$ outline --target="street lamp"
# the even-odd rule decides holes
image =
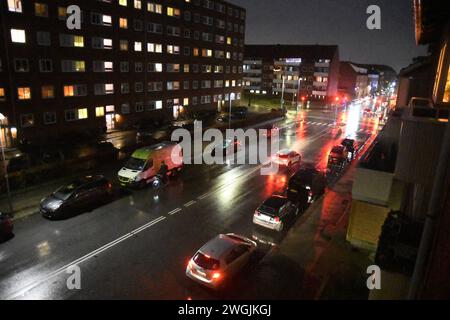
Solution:
[[[299,75],[298,84],[297,98],[296,113],[296,119],[298,116],[298,110],[299,106],[300,94],[301,84],[301,80],[302,80],[300,76]]]
[[[281,110],[284,111],[284,99],[285,83],[285,78],[283,74],[281,75],[282,79],[282,89],[281,104]]]
[[[232,107],[232,102],[235,98],[235,93],[231,93],[229,97],[230,102],[229,109],[229,129],[231,129],[231,123]]]
[[[8,173],[7,168],[5,153],[5,148],[6,140],[4,144],[2,129],[2,122],[6,119],[4,115],[0,112],[0,137],[1,147],[0,145],[4,169],[4,174],[6,184],[8,201],[9,208],[11,213],[13,212],[13,208],[12,203],[10,190]]]

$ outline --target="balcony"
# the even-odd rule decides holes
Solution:
[[[319,82],[315,81],[314,83],[313,81],[313,86],[316,87],[324,88],[326,91],[326,89],[328,86],[328,82]]]
[[[330,67],[330,63],[315,63],[315,67],[325,68],[329,68]]]
[[[243,63],[245,65],[262,65],[263,61],[262,63],[262,60],[244,60]]]
[[[314,72],[314,77],[329,77],[329,73],[327,72]]]
[[[262,70],[260,69],[247,69],[242,72],[245,74],[262,74]]]
[[[248,77],[244,76],[243,79],[244,83],[245,81],[256,82],[262,82],[262,81],[261,77]]]

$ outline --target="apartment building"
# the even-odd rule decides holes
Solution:
[[[339,81],[339,85],[338,89],[341,96],[347,97],[351,99],[360,99],[365,97],[369,94],[371,90],[371,86],[369,86],[369,78],[368,69],[360,67],[352,62],[344,61],[340,63]]]
[[[69,30],[66,23],[69,15],[66,8],[75,2],[66,0],[50,1],[0,0],[0,111],[2,115],[2,134],[9,145],[20,139],[42,142],[81,132],[101,132],[130,126],[139,121],[156,118],[176,119],[181,113],[222,109],[230,99],[239,101],[242,87],[242,69],[246,13],[244,9],[219,0],[149,0],[79,0],[74,3],[81,9],[81,29]]]
[[[244,71],[244,90],[249,93],[262,94],[268,94],[276,96],[284,95],[285,101],[295,101],[299,94],[309,100],[315,100],[332,101],[337,95],[339,76],[339,51],[337,46],[313,45],[247,45],[245,48]]]

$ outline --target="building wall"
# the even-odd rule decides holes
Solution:
[[[48,6],[48,17],[38,17],[35,13],[35,1],[22,1],[22,12],[10,12],[7,1],[1,1],[2,40],[0,47],[1,68],[0,73],[0,86],[5,92],[5,98],[0,97],[0,110],[7,116],[9,125],[16,127],[20,138],[45,140],[52,137],[83,131],[102,132],[106,126],[106,110],[100,113],[96,108],[114,105],[114,110],[108,117],[114,120],[116,127],[126,127],[142,119],[163,118],[171,119],[174,115],[174,106],[181,111],[215,110],[233,93],[239,99],[242,87],[242,68],[246,13],[244,9],[221,1],[193,0],[189,3],[183,0],[174,0],[169,3],[161,2],[161,14],[149,12],[146,6],[148,1],[120,0],[103,1],[81,0],[76,2],[84,12],[81,30],[67,30],[65,20],[58,18],[58,8],[70,5],[74,1],[38,1]],[[60,34],[83,36],[84,47],[61,47]],[[61,60],[73,60],[84,61],[85,72],[62,72]],[[86,85],[86,95],[79,97],[64,97],[64,85],[81,84]],[[66,122],[66,109],[87,109],[87,119]],[[114,84],[114,93],[109,95],[95,95],[94,86],[100,83]],[[93,49],[93,36],[112,40],[112,49]],[[92,24],[91,13],[98,13],[111,17],[111,26]],[[93,72],[94,61],[113,62],[113,72]],[[10,29],[25,30],[26,43],[12,43]],[[52,43],[48,46],[38,45],[37,31],[50,32]],[[14,67],[16,58],[28,59],[29,72],[17,72]],[[17,87],[29,87],[31,91],[31,100],[18,100]],[[52,60],[52,73],[42,73],[39,68],[40,59]],[[41,87],[50,84],[54,89],[54,98],[42,99]],[[44,125],[44,112],[56,113],[56,123]],[[161,53],[147,52],[147,43],[162,44]],[[161,91],[149,92],[146,85],[151,82],[161,82]],[[151,63],[162,63],[162,72],[148,72],[147,67]],[[161,33],[154,33],[145,31],[152,23],[161,25]],[[179,81],[179,89],[170,91],[167,83]],[[167,68],[169,64],[179,65],[179,72],[169,72]],[[179,17],[169,16],[169,7],[179,10]],[[167,26],[178,28],[179,35],[170,35]],[[128,29],[120,28],[120,18],[127,19]],[[126,61],[129,65],[129,72],[122,72],[120,65]],[[121,50],[121,40],[128,40],[128,51]],[[179,48],[179,54],[168,54],[171,45]],[[121,85],[128,83],[129,91],[121,92]],[[141,43],[142,51],[135,51],[135,42]],[[202,88],[202,81],[211,81],[210,87]],[[142,71],[134,68],[136,64],[142,63]],[[134,89],[142,83],[143,92]],[[135,8],[135,3],[140,3],[142,8]],[[216,66],[223,66],[223,72],[218,68],[216,73]],[[194,89],[194,82],[198,82],[198,89]],[[121,6],[119,1],[128,5]],[[217,80],[217,88],[213,87]]]

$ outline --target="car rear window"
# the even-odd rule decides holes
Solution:
[[[200,252],[198,253],[197,253],[193,259],[193,260],[196,264],[202,268],[209,270],[215,270],[219,269],[220,264],[219,260],[217,260],[207,256],[204,254]]]

